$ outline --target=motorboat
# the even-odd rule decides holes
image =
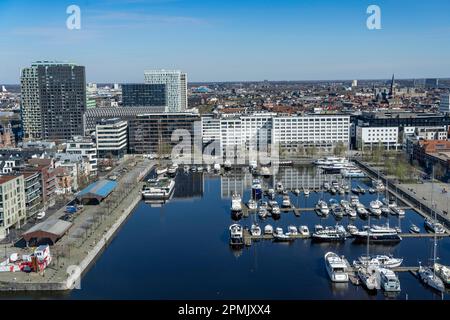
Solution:
[[[270,169],[267,167],[261,167],[260,171],[260,175],[266,178],[270,177],[271,173],[270,175]]]
[[[171,165],[168,169],[167,174],[168,172],[168,175],[172,176],[172,177],[176,175],[178,167],[178,165],[175,164]]]
[[[346,215],[350,217],[351,218],[355,218],[357,217],[357,213],[355,209],[351,208],[349,208],[345,209],[345,211]]]
[[[401,236],[398,234],[397,230],[388,226],[378,226],[374,225],[374,226],[362,231],[357,232],[354,236],[356,240],[354,241],[367,243],[368,240],[371,243],[396,243],[402,240]]]
[[[373,194],[377,192],[374,188],[369,188],[368,191],[370,194]]]
[[[345,209],[350,208],[350,204],[349,201],[342,199],[340,202],[340,204],[344,210]]]
[[[355,168],[343,168],[340,172],[343,178],[363,178],[366,176],[364,172],[362,170]]]
[[[191,171],[192,172],[197,172],[197,166],[193,165],[193,167],[192,165],[190,169]]]
[[[300,194],[300,189],[297,188],[293,190],[293,193],[297,196],[301,195]]]
[[[268,189],[267,194],[269,198],[273,200],[274,198],[275,200],[275,190],[273,189]]]
[[[258,206],[257,208],[257,202],[255,200],[251,199],[250,199],[247,204],[249,210],[257,210]]]
[[[251,235],[254,236],[261,236],[261,228],[256,224],[252,224],[250,231]]]
[[[355,187],[356,188],[352,188],[351,191],[353,193],[357,195],[358,193],[359,195],[359,189]]]
[[[149,180],[149,182],[144,185],[141,193],[144,200],[165,200],[169,199],[172,195],[174,191],[175,187],[175,182],[173,179],[163,178],[159,178],[157,179]]]
[[[274,216],[280,216],[281,211],[278,205],[274,206],[273,205],[271,212],[273,217]]]
[[[290,199],[288,195],[284,195],[283,198],[282,203],[282,207],[285,208],[289,208],[291,207],[291,203]]]
[[[256,170],[257,168],[257,161],[255,160],[250,160],[249,163],[249,169],[252,170]]]
[[[350,224],[348,225],[347,226],[347,232],[352,236],[359,231],[357,227],[354,225]]]
[[[376,290],[381,288],[380,283],[379,270],[377,266],[372,265],[368,264],[370,265],[366,265],[359,267],[357,274],[360,280],[365,288],[370,291],[376,291]]]
[[[328,191],[331,187],[329,182],[325,181],[323,184],[323,189],[326,191]]]
[[[347,164],[348,162],[348,160],[344,158],[329,156],[330,157],[321,158],[314,161],[313,164],[319,166],[326,166],[336,164]]]
[[[430,231],[437,234],[443,234],[446,232],[442,224],[436,221],[436,222],[428,218],[424,221],[425,228]]]
[[[437,276],[443,281],[444,285],[449,286],[450,284],[450,267],[446,266],[443,265],[435,262],[433,268]]]
[[[261,198],[262,194],[262,188],[261,181],[258,179],[254,179],[252,183],[252,194],[255,199],[257,199]]]
[[[260,207],[258,211],[258,214],[261,219],[264,219],[268,216],[268,212],[266,208]]]
[[[367,193],[366,192],[366,191],[363,187],[359,186],[357,186],[358,193],[363,194]]]
[[[380,180],[374,180],[372,183],[373,187],[375,190],[375,192],[383,192],[385,189],[385,187],[382,181]]]
[[[243,229],[241,225],[237,224],[234,224],[229,227],[230,235],[230,244],[233,245],[242,245],[243,243]]]
[[[365,255],[358,258],[358,261],[355,261],[354,264],[355,266],[368,264],[376,265],[382,268],[385,268],[390,269],[400,267],[404,260],[400,258],[396,258],[390,255],[381,255],[369,256]]]
[[[328,205],[325,201],[321,200],[319,200],[316,206],[316,210],[322,215],[328,215],[330,210],[328,207]]]
[[[386,292],[400,292],[401,288],[399,279],[393,271],[389,269],[383,268],[379,268],[380,285],[382,289]]]
[[[358,207],[357,205],[356,210],[358,214],[359,215],[363,218],[367,218],[369,213],[368,212],[365,208],[364,205],[360,204],[358,204]]]
[[[348,282],[349,278],[347,269],[347,265],[344,259],[340,257],[334,252],[327,252],[324,257],[326,269],[329,276],[332,282]]]
[[[277,182],[275,189],[276,192],[281,193],[284,191],[284,187],[282,183],[283,182]]]
[[[405,211],[403,209],[399,208],[396,206],[392,207],[391,208],[391,212],[392,210],[393,214],[395,214],[399,216],[405,216]]]
[[[342,208],[338,206],[334,206],[336,207],[333,207],[332,212],[336,219],[342,219],[344,215],[344,212]]]
[[[300,235],[304,237],[310,237],[310,232],[308,227],[304,225],[303,225],[298,228],[298,230]]]
[[[409,229],[410,233],[420,233],[420,229],[417,225],[413,224],[412,223]]]
[[[221,168],[221,165],[218,163],[214,163],[213,168],[216,173],[220,172]]]
[[[380,209],[382,214],[387,215],[391,212],[391,209],[387,206],[382,206]]]
[[[273,200],[272,200],[268,202],[268,206],[272,209],[274,207],[278,207],[278,202]]]
[[[242,200],[239,194],[233,193],[232,198],[231,211],[234,212],[238,212],[242,211]]]
[[[346,237],[347,237],[347,233],[343,227],[341,226],[332,227],[318,228],[319,226],[318,225],[315,229],[314,233],[312,235],[312,239],[315,241],[324,242],[328,242],[345,241]]]
[[[283,233],[283,229],[279,227],[278,226],[275,230],[274,234],[273,232],[273,236],[275,240],[276,241],[290,241],[294,239]]]
[[[380,210],[382,204],[381,201],[377,200],[373,201],[371,201],[369,205],[369,209],[370,213],[371,213],[376,216],[380,216],[382,212],[381,209]]]
[[[273,233],[273,227],[270,225],[266,225],[264,228],[264,234],[269,235],[269,234],[272,235]]]
[[[357,207],[359,203],[360,205],[359,198],[358,196],[350,196],[350,205],[355,208],[356,207]]]
[[[158,176],[166,174],[168,172],[168,168],[166,167],[157,167],[155,171]]]
[[[419,268],[418,272],[420,280],[425,284],[433,289],[438,291],[440,292],[444,292],[445,290],[445,286],[443,282],[439,276],[430,268],[428,267],[424,267],[420,265]]]
[[[303,187],[303,191],[306,198],[307,197],[310,195],[310,191],[308,189],[304,188]]]
[[[298,235],[298,231],[297,227],[293,226],[294,225],[289,225],[287,228],[288,232],[287,230],[286,235],[292,237],[292,236],[296,236]]]
[[[189,166],[185,165],[183,168],[184,173],[188,173],[190,168]]]

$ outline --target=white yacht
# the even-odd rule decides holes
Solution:
[[[340,257],[336,254],[332,252],[327,252],[324,257],[325,261],[326,269],[330,278],[332,282],[348,282],[349,278],[347,270],[347,265],[344,260],[344,259]]]
[[[288,236],[297,236],[298,234],[298,230],[295,226],[291,225],[289,226],[288,226],[287,230],[288,230],[286,234]]]
[[[293,240],[292,238],[285,234],[284,233],[282,228],[278,227],[274,230],[273,236],[276,241],[289,241]]]
[[[144,186],[141,193],[144,200],[166,200],[170,198],[175,188],[175,181],[171,179],[160,178],[158,179],[154,179],[152,180]]]
[[[300,235],[304,237],[308,237],[310,236],[310,232],[308,227],[304,225],[303,225],[298,228]]]
[[[444,284],[445,285],[450,285],[450,268],[441,264],[436,263],[435,262],[433,267],[436,274],[437,275],[440,277]]]
[[[328,209],[328,204],[324,201],[323,200],[319,200],[316,206],[316,210],[322,215],[328,215],[330,211],[329,207]]]
[[[364,205],[360,204],[358,204],[356,208],[357,213],[361,216],[363,217],[367,217],[368,216],[368,212],[365,208]]]
[[[445,230],[443,226],[439,223],[427,218],[424,223],[426,228],[434,233],[439,234],[444,234],[445,232]]]
[[[397,207],[398,206],[394,206],[390,208],[392,209],[390,210],[394,213],[392,214],[395,214],[399,216],[403,216],[405,215],[405,211],[404,210]]]
[[[308,189],[304,188],[303,187],[303,191],[306,198],[307,197],[310,195],[310,191]]]
[[[214,163],[213,168],[216,173],[219,172],[220,172],[221,168],[221,165],[218,163]]]
[[[419,268],[418,274],[420,279],[423,283],[440,292],[444,292],[445,291],[445,287],[443,282],[432,269],[428,267],[424,267],[420,265]]]
[[[251,210],[257,210],[258,206],[257,208],[257,202],[255,200],[251,199],[250,199],[247,204],[247,205],[250,211]]]
[[[347,227],[347,232],[352,236],[359,231],[357,227],[355,225],[349,224]]]
[[[237,224],[234,224],[229,227],[230,235],[230,244],[233,245],[239,245],[243,244],[243,229],[241,225]]]
[[[261,219],[265,219],[267,217],[268,213],[267,209],[263,207],[260,207],[258,210],[258,214]]]
[[[256,224],[252,224],[250,231],[251,235],[254,236],[261,236],[261,228]]]
[[[340,204],[344,210],[345,209],[350,208],[350,204],[349,201],[348,201],[344,199],[343,198],[340,202]]]
[[[348,162],[348,160],[344,158],[329,156],[330,157],[321,158],[314,161],[313,164],[320,166],[326,166],[336,164],[347,164]]]
[[[235,192],[232,196],[232,200],[231,209],[232,212],[238,212],[242,211],[242,200],[239,194],[235,194]]]
[[[341,173],[342,177],[347,178],[364,178],[365,176],[364,172],[362,170],[355,168],[345,168],[341,170]]]
[[[372,265],[368,264],[370,265],[366,265],[359,267],[357,274],[362,283],[364,287],[370,291],[376,290],[381,288],[380,283],[379,270],[377,266]]]
[[[345,211],[346,215],[350,217],[351,218],[355,218],[357,217],[357,213],[355,209],[351,208],[349,208],[345,209]]]
[[[369,264],[378,266],[382,268],[385,268],[390,269],[399,267],[403,263],[403,259],[399,258],[395,258],[392,256],[383,255],[369,256],[365,255],[358,258],[358,259],[359,260],[354,262],[354,266],[359,265]]]
[[[264,234],[269,235],[269,234],[272,235],[273,233],[273,227],[270,225],[266,225],[264,228]]]
[[[268,189],[267,194],[269,198],[273,200],[274,198],[275,200],[275,190],[273,189]]]
[[[301,195],[300,194],[300,189],[296,188],[297,189],[294,189],[293,193],[297,196]]]
[[[231,170],[232,166],[232,164],[230,160],[226,160],[224,163],[224,166],[225,170]]]
[[[386,292],[400,292],[401,290],[400,282],[398,278],[394,272],[392,270],[384,268],[380,268],[379,271],[380,281],[380,285],[382,289]]]
[[[355,208],[356,207],[357,207],[360,202],[359,201],[359,197],[355,195],[356,196],[351,196],[350,199],[350,205]]]
[[[284,195],[283,198],[282,203],[282,207],[285,208],[289,208],[291,207],[291,203],[290,199],[288,195]]]

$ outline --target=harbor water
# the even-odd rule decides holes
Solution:
[[[366,244],[356,244],[350,239],[342,243],[313,243],[309,240],[298,240],[288,243],[280,243],[269,241],[254,241],[250,247],[234,250],[229,245],[229,225],[234,222],[230,213],[231,193],[236,192],[242,195],[245,203],[250,199],[252,175],[238,168],[222,176],[205,173],[184,173],[180,169],[176,179],[176,188],[172,199],[162,206],[152,206],[142,201],[118,233],[110,245],[81,280],[81,289],[62,294],[42,294],[24,295],[24,298],[119,299],[407,299],[449,299],[449,293],[442,295],[424,286],[414,275],[408,272],[398,273],[402,291],[395,296],[387,296],[380,290],[375,294],[367,292],[363,287],[350,284],[332,284],[325,269],[324,254],[330,250],[343,255],[351,262],[366,253]],[[405,238],[397,245],[370,245],[370,254],[391,254],[404,259],[403,266],[418,266],[419,262],[425,265],[431,264],[433,238]],[[278,176],[263,180],[263,187],[273,186],[279,180],[288,188],[319,187],[325,181],[339,180],[337,176],[322,175],[312,167],[307,166],[296,168],[281,168]],[[281,218],[275,221],[270,217],[263,221],[255,215],[240,219],[239,223],[248,228],[255,220],[262,228],[267,224],[287,230],[287,225],[307,225],[311,231],[316,224],[334,226],[337,222],[332,214],[322,219],[314,212],[303,212],[299,218],[290,212],[281,214]],[[389,222],[390,226],[400,226],[406,234],[411,224],[416,224],[424,233],[423,218],[412,210],[408,210],[402,219],[392,215],[369,219],[372,224],[384,224]],[[320,197],[340,199],[344,196],[313,192],[306,198],[302,192],[299,196],[289,193],[293,205],[302,208],[313,208]],[[445,238],[438,241],[438,255],[442,264],[450,265],[450,238]],[[351,220],[345,216],[339,223],[345,226],[350,222],[360,228],[368,223],[358,218]],[[351,186],[369,187],[370,180],[354,179]],[[366,193],[359,200],[367,206],[377,195]],[[281,205],[281,194],[276,198]]]

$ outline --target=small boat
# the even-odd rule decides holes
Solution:
[[[226,160],[224,163],[224,169],[227,170],[231,170],[232,166],[232,164],[230,160]]]
[[[358,215],[359,215],[363,218],[367,218],[369,213],[368,212],[361,203],[357,207],[356,212],[357,210]]]
[[[400,282],[398,278],[394,272],[392,270],[384,268],[380,268],[379,271],[380,281],[380,285],[382,289],[386,292],[400,292],[401,290]]]
[[[347,270],[347,265],[344,260],[343,258],[339,257],[336,253],[330,252],[329,252],[324,255],[326,269],[329,276],[332,282],[348,282],[349,278]]]
[[[335,206],[334,208],[333,206],[332,212],[336,219],[342,219],[344,214],[344,212],[341,207],[337,206]]]
[[[190,168],[188,167],[190,166],[185,165],[183,168],[184,173],[188,173]]]
[[[435,262],[433,267],[436,274],[437,275],[438,275],[445,285],[449,286],[450,284],[450,267],[449,267],[436,263]]]
[[[292,238],[287,235],[283,233],[283,229],[279,227],[278,226],[275,230],[274,234],[273,232],[273,236],[276,242],[277,241],[289,241],[293,240]]]
[[[258,211],[258,214],[261,219],[265,219],[268,215],[268,212],[266,208],[262,207],[260,207]]]
[[[296,196],[300,195],[300,189],[296,188],[293,192]]]
[[[347,227],[347,229],[348,233],[352,236],[359,231],[357,227],[355,225],[349,224]]]
[[[286,235],[291,237],[293,236],[297,236],[298,234],[298,230],[295,226],[291,225],[287,227],[288,231],[287,231]]]
[[[361,186],[357,186],[358,192],[358,193],[363,194],[367,193],[366,192],[366,190],[362,187]]]
[[[368,191],[371,195],[372,194],[376,193],[376,190],[373,188],[369,188]]]
[[[238,212],[242,211],[242,200],[239,194],[235,194],[235,192],[232,196],[232,200],[231,209],[232,212]]]
[[[234,224],[229,227],[230,235],[230,245],[242,245],[243,243],[243,229],[241,225],[237,224]]]
[[[257,224],[253,224],[251,227],[250,232],[252,236],[261,236],[261,229]]]
[[[409,229],[410,233],[420,233],[420,228],[414,224],[412,224]]]
[[[260,175],[264,177],[265,178],[271,177],[270,176],[270,171],[268,167],[261,167],[260,171]]]
[[[163,175],[167,173],[168,172],[168,168],[166,167],[157,167],[155,171],[157,175]]]
[[[364,265],[366,266],[361,266],[358,270],[357,274],[363,285],[366,289],[370,291],[374,291],[380,288],[380,284],[378,267],[377,267],[373,265]]]
[[[428,267],[424,267],[420,265],[419,267],[419,271],[418,272],[420,280],[425,284],[434,289],[440,292],[444,292],[445,291],[445,287],[443,282],[440,277],[436,275],[432,269]]]
[[[352,187],[351,192],[355,194],[359,194],[360,193],[358,188],[353,188]]]
[[[445,232],[445,230],[443,226],[438,222],[434,222],[433,220],[426,218],[424,224],[425,224],[425,228],[430,231],[437,234],[444,234]]]
[[[325,201],[321,200],[319,200],[316,206],[316,210],[322,215],[328,215],[330,210],[328,207],[328,205]]]
[[[257,210],[257,202],[255,200],[251,199],[250,199],[247,204],[247,205],[250,211],[251,210]]]
[[[332,242],[345,241],[346,237],[347,237],[347,233],[343,227],[342,226],[330,227],[323,228],[322,226],[316,226],[315,232],[312,234],[312,238],[314,241],[325,242]]]
[[[262,194],[262,188],[261,181],[258,179],[254,179],[252,183],[252,196],[256,199],[257,199],[261,198]]]
[[[288,195],[284,195],[283,198],[282,203],[282,207],[285,208],[290,208],[291,206],[291,204],[290,199]]]
[[[359,198],[358,196],[351,196],[350,199],[350,205],[355,208],[358,206],[359,203],[360,205]]]
[[[273,206],[271,211],[272,215],[272,216],[276,216],[279,217],[281,212],[280,208],[278,206],[277,204],[277,206]]]
[[[264,234],[268,235],[271,234],[269,235],[273,234],[273,227],[270,225],[266,225],[264,228]]]
[[[267,194],[269,198],[273,200],[274,198],[275,200],[275,190],[273,189],[268,189]]]
[[[393,207],[391,207],[391,212],[392,210],[393,214],[395,214],[399,216],[405,216],[405,211],[402,209],[399,208],[395,206]]]
[[[345,209],[350,208],[350,204],[349,201],[342,199],[340,202],[340,204],[344,210]]]
[[[390,255],[381,255],[369,256],[365,255],[358,258],[358,261],[354,261],[353,264],[356,267],[369,264],[378,266],[382,268],[385,268],[390,269],[400,267],[404,260],[400,258],[396,258]]]
[[[310,191],[308,189],[304,188],[303,190],[305,197],[308,197],[310,195]]]
[[[304,237],[308,237],[310,236],[310,232],[308,227],[304,225],[303,225],[298,228],[300,235]]]
[[[391,209],[387,206],[383,206],[379,209],[381,209],[381,213],[385,215],[388,215],[391,211]]]
[[[221,168],[221,165],[218,163],[214,163],[213,168],[216,173],[220,172]]]
[[[275,188],[276,192],[281,193],[284,191],[284,187],[282,183],[283,182],[277,182],[276,186]]]
[[[354,241],[367,243],[368,240],[371,243],[399,243],[402,239],[397,230],[389,227],[390,226],[375,226],[375,225],[365,230],[357,232],[354,236],[356,240]]]
[[[203,172],[203,167],[202,166],[198,166],[197,168],[197,172]]]

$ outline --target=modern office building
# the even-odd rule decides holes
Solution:
[[[425,88],[430,89],[435,89],[439,87],[439,79],[435,78],[427,78],[429,79],[425,79]]]
[[[21,71],[22,112],[25,136],[31,138],[55,140],[67,140],[76,135],[81,135],[84,133],[83,124],[83,115],[86,109],[86,95],[85,68],[76,64],[50,61],[38,61]]]
[[[440,100],[440,104],[439,111],[442,113],[446,114],[450,113],[450,94],[442,94]]]
[[[92,139],[88,137],[76,136],[71,141],[67,143],[66,153],[76,155],[81,155],[88,164],[88,172],[91,177],[97,175],[97,151],[96,144],[92,140]]]
[[[122,84],[122,105],[125,107],[155,107],[166,106],[166,84]]]
[[[149,71],[145,71],[144,76],[145,84],[160,85],[165,85],[165,95],[166,103],[164,104],[166,107],[165,112],[181,112],[186,110],[188,106],[187,101],[187,75],[181,71],[173,70],[172,71],[166,70],[153,70]]]
[[[161,113],[165,111],[164,105],[159,107],[106,107],[90,109],[87,110],[84,116],[84,120],[86,132],[95,132],[97,123],[103,119],[119,118],[121,120],[125,121],[129,121],[135,117],[140,114]]]
[[[144,154],[156,154],[163,155],[170,154],[173,146],[179,143],[178,141],[172,141],[172,136],[177,129],[188,131],[193,142],[194,134],[194,124],[196,121],[200,122],[200,118],[198,114],[194,113],[153,113],[151,114],[147,114],[137,115],[129,121],[129,149],[131,153]]]
[[[346,115],[313,115],[291,116],[281,116],[274,113],[256,113],[251,115],[239,115],[214,118],[210,116],[202,117],[202,132],[204,144],[219,137],[221,154],[222,156],[226,154],[232,155],[233,151],[239,148],[243,150],[268,150],[266,146],[269,146],[275,143],[284,148],[310,147],[313,146],[320,148],[331,148],[341,141],[347,147],[349,143],[350,125],[350,116]]]
[[[96,138],[98,157],[101,158],[120,158],[126,153],[127,149],[127,133],[128,125],[126,121],[123,121],[118,118],[114,118],[112,119],[104,119],[99,122],[96,127]]]
[[[11,228],[20,228],[26,221],[25,183],[23,175],[4,175],[0,177],[0,239],[4,239],[9,233]]]

